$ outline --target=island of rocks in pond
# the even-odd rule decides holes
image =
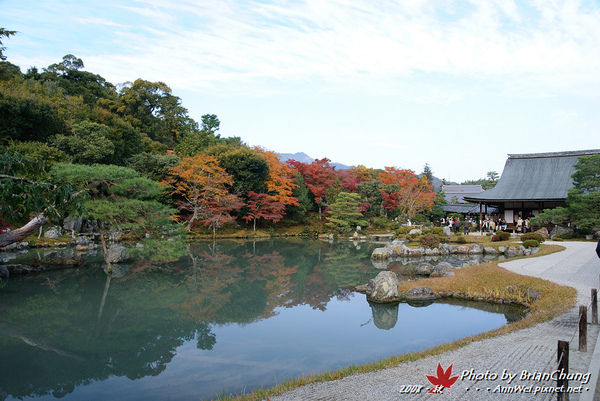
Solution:
[[[405,301],[430,301],[441,298],[446,298],[451,297],[479,301],[484,301],[502,304],[507,302],[502,299],[490,297],[486,298],[478,298],[471,297],[459,291],[452,292],[441,291],[436,294],[431,288],[425,286],[415,287],[408,291],[401,293],[399,291],[399,283],[397,275],[391,271],[383,271],[378,274],[374,280],[369,280],[368,284],[356,286],[355,291],[365,293],[369,302],[378,303],[391,303]],[[530,306],[531,302],[537,301],[542,294],[532,289],[516,285],[506,286],[506,291],[509,293],[519,294],[521,298],[525,300],[519,304],[525,306]]]
[[[399,257],[409,257],[432,256],[459,254],[472,255],[476,254],[497,255],[503,255],[507,258],[532,255],[538,252],[540,248],[534,247],[528,248],[522,245],[518,247],[514,246],[485,246],[481,243],[476,243],[472,245],[457,245],[444,243],[440,243],[437,247],[430,248],[426,247],[413,248],[407,247],[408,239],[396,239],[384,247],[376,248],[371,255],[371,259],[376,260],[387,260]]]

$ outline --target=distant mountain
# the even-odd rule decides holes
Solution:
[[[315,159],[302,152],[298,152],[293,154],[289,153],[277,153],[281,157],[281,161],[284,162],[291,159],[296,160],[300,162],[308,164],[312,163]],[[332,162],[331,161],[330,165],[335,166],[337,170],[349,169],[355,166],[348,166],[340,163]]]

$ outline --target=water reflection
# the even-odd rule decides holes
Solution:
[[[188,244],[187,255],[175,263],[158,265],[143,261],[124,265],[110,277],[102,271],[102,258],[94,251],[82,254],[87,260],[79,269],[53,271],[40,275],[8,279],[0,282],[0,360],[4,369],[0,386],[0,399],[52,398],[77,399],[173,399],[210,398],[224,390],[236,392],[306,374],[374,360],[390,355],[415,350],[496,327],[505,323],[504,311],[474,315],[462,306],[436,305],[418,310],[405,304],[385,305],[368,304],[363,296],[352,293],[348,288],[364,282],[379,273],[369,260],[372,249],[368,244],[334,243],[295,240],[285,241],[270,240],[261,242],[236,241]],[[4,255],[17,263],[27,263],[28,258],[43,256],[44,251]],[[437,325],[448,316],[453,316],[452,321]],[[419,327],[416,339],[409,329]],[[455,308],[460,316],[450,312],[444,308]],[[436,327],[447,327],[443,332]]]

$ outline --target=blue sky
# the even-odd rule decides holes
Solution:
[[[489,170],[501,173],[508,154],[546,152],[600,148],[600,1],[553,0],[517,1],[505,0],[442,1],[438,0],[266,0],[258,1],[224,0],[0,0],[0,27],[20,32],[4,42],[8,59],[25,71],[31,66],[42,68],[60,61],[68,53],[83,59],[86,70],[99,74],[114,84],[141,79],[166,82],[198,122],[202,114],[217,114],[221,122],[221,136],[240,136],[245,143],[284,153],[304,152],[315,158],[325,157],[340,163],[379,168],[394,166],[421,172],[427,162],[437,177],[455,181],[484,178]]]

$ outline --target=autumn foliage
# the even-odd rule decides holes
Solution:
[[[196,221],[212,228],[214,233],[216,228],[233,219],[229,212],[241,208],[243,204],[236,195],[230,194],[228,189],[233,183],[232,177],[221,167],[214,156],[201,154],[188,158],[183,158],[178,165],[170,169],[170,176],[163,182],[172,188],[172,194],[179,198],[178,207],[181,212],[180,219],[187,220],[186,230],[190,231]]]

